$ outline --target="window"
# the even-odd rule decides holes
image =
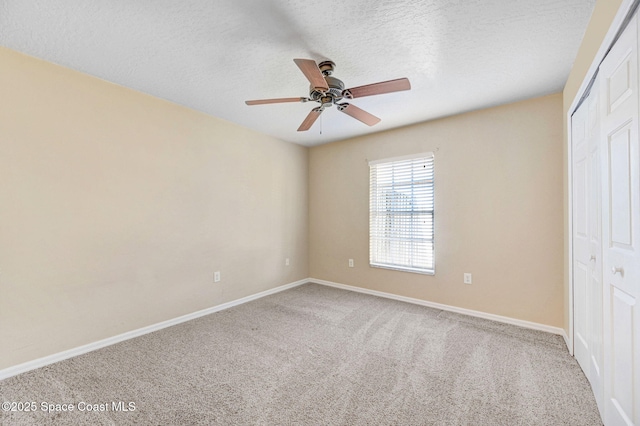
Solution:
[[[435,274],[434,257],[434,160],[433,153],[422,154],[370,162],[370,266],[427,274]]]

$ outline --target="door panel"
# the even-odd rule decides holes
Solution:
[[[630,59],[630,57],[634,52],[634,48],[629,46],[624,53],[625,57],[613,71],[608,79],[608,85],[609,113],[613,112],[629,98],[633,93],[633,84],[632,80],[634,72],[632,69],[633,63]]]
[[[574,204],[576,209],[574,217],[575,235],[582,239],[586,239],[588,230],[587,227],[587,216],[588,212],[587,207],[587,189],[588,185],[587,170],[586,145],[585,147],[580,147],[579,153],[581,158],[577,159],[574,166],[575,180],[574,188],[575,200]]]
[[[576,261],[574,271],[574,294],[575,342],[575,356],[588,378],[590,352],[589,347],[589,326],[588,315],[589,311],[587,289],[588,291],[588,271],[586,265]]]
[[[637,299],[613,286],[611,288],[612,314],[612,328],[617,331],[612,335],[613,345],[612,357],[615,361],[613,365],[611,399],[615,408],[615,415],[620,417],[618,423],[623,420],[623,424],[633,424],[634,402],[634,385],[632,376],[634,351],[633,347],[634,335],[634,326],[633,315]]]
[[[609,142],[610,198],[610,244],[622,247],[628,247],[631,243],[631,207],[630,186],[631,174],[630,163],[631,127],[634,123],[629,123],[622,128],[611,135]]]

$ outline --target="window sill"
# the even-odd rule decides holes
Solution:
[[[370,264],[370,267],[393,270],[397,271],[413,273],[424,275],[431,275],[431,276],[435,275],[435,270],[427,270],[411,268],[395,266],[375,264]]]

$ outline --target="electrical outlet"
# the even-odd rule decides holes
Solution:
[[[214,271],[214,282],[218,282],[221,281],[221,276],[220,271],[216,271],[215,273]]]
[[[354,266],[354,261],[353,259],[349,259],[348,262],[349,267],[353,268]]]
[[[287,258],[285,260],[285,266],[289,266],[290,264],[290,260],[291,259]]]
[[[470,273],[464,273],[464,283],[467,284],[472,284],[472,274]]]

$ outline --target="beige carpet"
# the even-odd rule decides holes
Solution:
[[[559,336],[314,284],[306,285],[1,381],[0,401],[36,401],[38,412],[0,412],[2,425],[49,424],[125,425],[129,424],[160,425],[214,424],[311,425],[602,425],[588,382]],[[74,403],[74,412],[43,413],[41,403]],[[115,411],[112,402],[128,404],[134,402],[135,411]],[[87,404],[104,405],[108,411],[86,411]]]

